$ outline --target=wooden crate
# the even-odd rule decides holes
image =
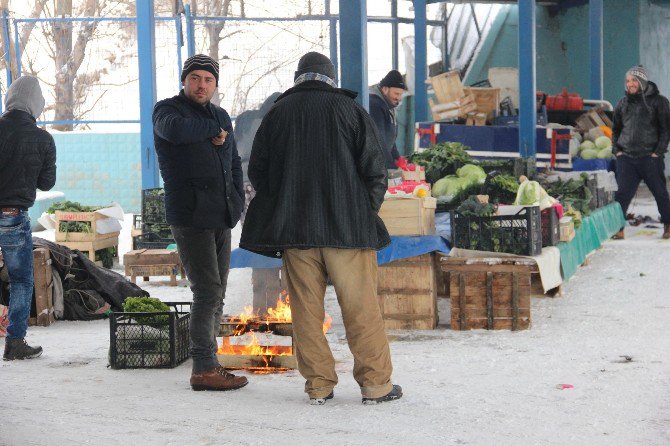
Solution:
[[[491,120],[496,114],[498,110],[500,101],[500,88],[489,88],[469,87],[464,90],[472,94],[477,107],[476,110],[479,113],[485,113],[488,120]]]
[[[150,276],[170,276],[170,284],[175,287],[177,283],[176,277],[180,272],[183,279],[185,274],[181,261],[177,252],[172,250],[162,249],[141,249],[127,252],[124,256],[124,261],[125,275],[130,277],[135,284],[137,276],[143,277],[144,281],[148,281]]]
[[[402,180],[407,181],[425,181],[425,171],[423,167],[417,166],[419,170],[411,171],[401,171]]]
[[[396,261],[378,267],[378,298],[386,329],[434,329],[438,323],[436,281],[436,265],[434,252]]]
[[[58,244],[65,246],[72,250],[78,250],[87,253],[89,259],[95,263],[95,251],[111,247],[118,247],[118,237],[98,239],[91,241],[60,241]]]
[[[438,102],[444,104],[460,100],[465,94],[463,86],[460,77],[460,73],[456,70],[446,72],[430,78],[426,81],[431,85]]]
[[[35,312],[34,316],[29,317],[29,325],[48,326],[55,322],[54,308],[53,303],[53,283],[52,262],[49,249],[43,248],[35,248],[33,251],[34,283],[33,299]]]
[[[449,272],[450,280],[451,316],[451,328],[455,330],[484,329],[503,329],[520,330],[529,328],[531,321],[530,305],[531,287],[531,271],[536,262],[532,259],[482,258],[459,258],[447,257],[441,262],[443,270]]]
[[[97,233],[97,221],[103,219],[108,218],[103,215],[96,212],[71,212],[55,211],[56,227],[55,238],[56,242],[89,242],[104,239],[118,238],[120,232],[116,232],[105,234],[101,234]],[[90,222],[91,226],[91,232],[60,232],[60,223],[69,221],[84,222]]]
[[[460,117],[464,117],[470,112],[476,111],[477,107],[474,98],[471,94],[466,94],[466,95],[454,101],[446,103],[435,103],[431,98],[429,101],[432,116],[435,121],[453,120]]]
[[[435,219],[436,199],[431,197],[424,198],[391,198],[384,201],[378,214],[382,219],[390,235],[431,235],[435,234]]]

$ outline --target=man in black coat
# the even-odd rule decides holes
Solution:
[[[396,146],[397,130],[397,126],[395,110],[400,103],[402,96],[407,89],[403,76],[396,70],[391,70],[387,74],[379,83],[370,87],[369,98],[369,104],[370,114],[374,121],[381,138],[385,161],[385,165],[387,169],[394,169],[406,165],[405,157],[401,157]]]
[[[365,110],[354,101],[356,93],[336,87],[334,66],[326,56],[312,51],[300,58],[294,86],[282,94],[264,118],[255,136],[247,175],[257,192],[250,204],[243,228],[240,247],[259,253],[283,258],[290,299],[299,371],[306,380],[305,390],[312,404],[323,404],[333,396],[333,389],[338,381],[333,357],[322,329],[324,317],[324,296],[328,276],[334,285],[342,311],[348,342],[354,357],[354,377],[360,386],[364,403],[375,403],[400,398],[402,389],[391,383],[392,366],[389,347],[377,298],[377,270],[376,251],[390,243],[390,237],[378,214],[387,186],[383,155],[373,121]]]
[[[613,141],[613,150],[616,156],[616,175],[618,186],[615,198],[620,204],[625,215],[641,181],[644,180],[655,198],[664,228],[662,238],[670,239],[670,197],[667,191],[664,159],[670,140],[670,109],[668,99],[660,94],[656,84],[648,80],[646,69],[639,64],[628,71],[625,78],[626,94],[618,103],[614,112]],[[614,236],[615,240],[624,238],[623,228]]]
[[[157,102],[153,114],[154,138],[161,174],[164,179],[166,215],[193,293],[190,321],[191,352],[193,363],[190,383],[193,390],[228,390],[240,388],[247,384],[247,379],[229,374],[220,366],[216,355],[218,334],[230,263],[231,241],[231,230],[239,220],[244,199],[241,162],[236,148],[230,117],[226,111],[210,102],[218,85],[219,75],[219,64],[207,55],[198,54],[185,60],[181,77],[183,88],[179,95]]]
[[[27,209],[33,206],[36,196],[36,189],[47,191],[54,186],[56,179],[56,150],[53,138],[48,132],[36,126],[36,119],[42,113],[45,103],[37,78],[30,76],[22,76],[13,82],[7,92],[5,99],[6,112],[0,118],[0,246],[9,278],[10,288],[9,323],[3,358],[7,360],[36,358],[42,354],[42,347],[30,347],[25,340],[33,293],[33,252],[31,225]]]

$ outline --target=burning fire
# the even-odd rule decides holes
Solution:
[[[230,344],[230,337],[224,336],[223,341],[217,352],[220,355],[241,355],[258,356],[262,357],[267,366],[274,356],[282,356],[293,355],[293,348],[290,346],[267,346],[261,345],[254,331],[246,329],[249,324],[253,322],[257,322],[268,325],[280,323],[291,323],[292,319],[290,305],[290,299],[287,292],[283,291],[278,298],[275,308],[267,308],[267,316],[260,316],[258,312],[254,312],[252,306],[245,306],[244,311],[231,320],[236,324],[234,332],[234,337],[246,333],[250,335],[250,343],[244,345],[234,344]],[[330,328],[332,324],[332,317],[326,313],[323,325],[323,333],[325,334]]]

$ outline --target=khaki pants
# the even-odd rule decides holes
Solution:
[[[363,397],[375,398],[386,395],[392,388],[391,380],[392,368],[389,347],[377,298],[377,268],[376,253],[372,250],[324,248],[303,249],[291,249],[284,251],[284,262],[292,312],[294,337],[299,371],[306,380],[305,391],[312,398],[326,397],[338,382],[335,370],[335,361],[322,329],[325,312],[324,301],[327,276],[332,280],[341,309],[348,343],[354,358],[353,376],[360,386]]]

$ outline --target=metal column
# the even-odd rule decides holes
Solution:
[[[159,172],[154,148],[152,118],[152,113],[156,100],[156,89],[155,74],[156,70],[155,53],[155,33],[154,0],[137,2],[137,24],[138,46],[139,72],[140,117],[141,158],[142,180],[142,189],[153,188],[159,186]]]
[[[590,99],[601,100],[603,97],[603,16],[604,12],[603,5],[603,0],[589,0],[589,38],[590,60]]]
[[[392,27],[392,67],[394,70],[398,70],[399,45],[398,44],[399,34],[399,30],[398,21],[394,20],[391,25]],[[397,19],[398,15],[398,9],[397,0],[391,0],[391,15],[393,19]]]
[[[187,54],[189,58],[195,54],[195,42],[194,29],[193,18],[191,14],[191,9],[189,4],[184,5],[184,12],[186,24],[187,44]]]
[[[425,83],[427,76],[427,42],[426,19],[426,0],[413,0],[415,17],[414,21],[415,41],[415,122],[428,121],[428,106],[427,89]]]
[[[519,152],[522,158],[534,157],[536,153],[536,76],[535,66],[536,46],[536,0],[518,0],[519,11],[518,42],[519,90],[520,94],[519,105]]]
[[[369,109],[367,49],[367,21],[366,0],[347,0],[340,3],[340,40],[342,61],[341,66],[341,87],[360,93],[356,99],[364,108]]]
[[[340,78],[339,73],[338,47],[337,30],[337,18],[331,15],[331,0],[325,0],[325,15],[330,17],[329,21],[330,53],[330,58],[335,68],[336,77],[336,81]]]

